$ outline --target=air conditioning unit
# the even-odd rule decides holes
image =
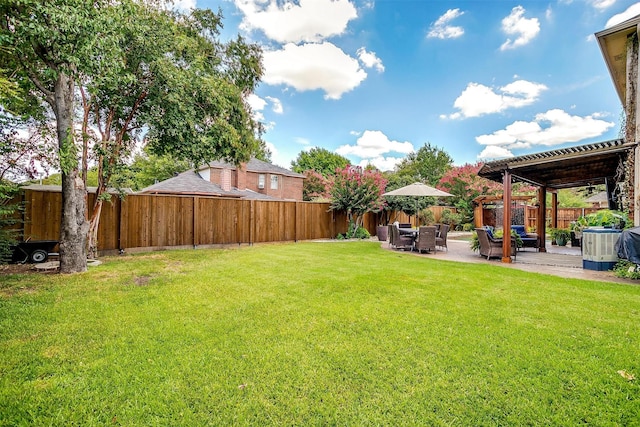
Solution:
[[[618,257],[615,249],[615,245],[621,234],[621,230],[601,228],[588,228],[583,230],[582,239],[583,268],[598,271],[611,270],[618,261]]]

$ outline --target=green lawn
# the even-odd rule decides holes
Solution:
[[[0,276],[0,425],[106,426],[299,425],[452,425],[461,426],[502,425],[640,425],[640,379],[627,379],[640,375],[640,286],[566,279],[523,272],[497,265],[457,263],[383,250],[373,241],[268,245],[226,250],[171,251],[103,259],[104,263],[85,274]]]

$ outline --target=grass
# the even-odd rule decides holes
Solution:
[[[367,242],[312,242],[221,250],[173,251],[104,259],[105,263],[82,275],[21,275],[0,277],[0,425],[152,425],[462,425],[638,425],[640,418],[640,392],[636,376],[640,375],[640,287],[557,278],[486,264],[469,265],[381,250],[379,244]]]

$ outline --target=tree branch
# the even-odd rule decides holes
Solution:
[[[29,78],[32,82],[44,95],[47,102],[53,107],[55,104],[55,96],[54,92],[46,88],[35,74],[28,68],[22,64]]]

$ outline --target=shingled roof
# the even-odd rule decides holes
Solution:
[[[250,172],[261,173],[279,174],[280,175],[301,178],[305,178],[305,175],[297,173],[276,165],[253,158],[246,163],[246,171]],[[213,161],[198,170],[202,170],[210,168],[214,168],[235,170],[237,169],[234,164],[220,161]]]
[[[278,200],[278,199],[249,190],[242,191],[235,189],[228,191],[223,190],[221,187],[202,178],[198,173],[193,170],[189,170],[176,176],[149,186],[139,191],[138,193],[149,194],[170,194],[210,196],[227,197],[266,200]]]

